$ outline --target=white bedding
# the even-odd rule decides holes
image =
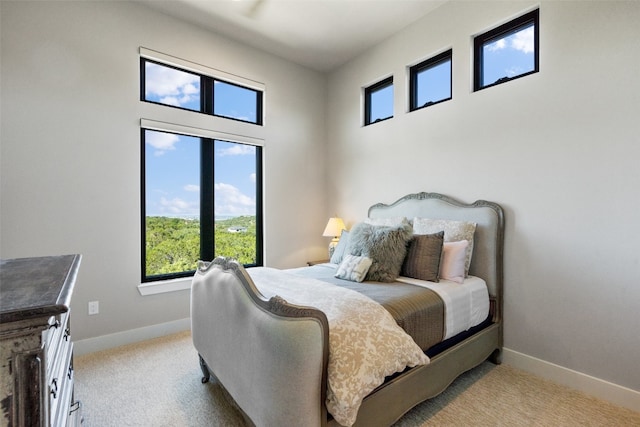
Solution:
[[[479,324],[487,318],[490,305],[488,292],[486,283],[483,279],[473,276],[468,276],[462,284],[455,282],[441,279],[438,283],[405,277],[398,278],[397,281],[431,289],[441,297],[444,303],[445,309],[445,339],[449,338],[474,326]]]
[[[301,277],[279,270],[262,267],[255,267],[247,270],[261,294],[268,298],[278,295],[293,304],[315,307],[323,311],[327,317],[329,325],[329,357],[327,387],[327,409],[340,424],[348,426],[355,422],[358,410],[364,397],[383,382],[385,377],[406,368],[429,363],[429,359],[408,335],[398,326],[393,318],[380,304],[357,292],[314,279]]]
[[[485,281],[479,277],[468,276],[462,284],[441,278],[438,283],[400,276],[397,281],[431,289],[439,295],[444,302],[445,310],[445,339],[449,338],[483,322],[488,317],[490,306],[488,289]],[[316,265],[333,271],[337,268],[337,264],[324,263]],[[289,271],[303,270],[309,267],[302,267]]]

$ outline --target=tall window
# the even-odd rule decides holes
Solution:
[[[142,282],[190,276],[195,271],[198,260],[211,260],[217,256],[231,257],[248,266],[262,265],[262,147],[231,138],[217,138],[214,133],[191,128],[189,134],[169,129],[148,128],[143,125],[141,132],[142,232]],[[262,122],[262,91],[216,80],[208,76],[200,75],[142,59],[141,100],[257,124]],[[174,128],[186,128],[176,124]]]
[[[451,99],[452,97],[452,49],[435,56],[409,68],[410,70],[410,111],[418,109]]]
[[[478,90],[513,80],[539,71],[539,11],[537,9],[474,38],[474,90]]]
[[[388,119],[393,117],[393,75],[379,82],[364,89],[364,124],[367,125]]]

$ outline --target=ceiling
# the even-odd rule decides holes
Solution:
[[[149,6],[231,38],[302,65],[323,72],[332,70],[414,22],[448,0],[161,0],[142,0]]]

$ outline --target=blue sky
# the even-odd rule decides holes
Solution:
[[[200,138],[147,130],[145,136],[146,198],[146,216],[165,216],[198,217],[200,201]],[[255,215],[256,202],[255,171],[255,159],[256,147],[223,141],[215,141],[215,213],[217,217]],[[147,62],[146,67],[146,99],[152,101],[199,111],[200,107],[200,76]],[[255,92],[224,83],[216,84],[216,113],[243,120],[255,120]]]
[[[483,85],[491,84],[503,77],[513,77],[533,70],[535,65],[534,60],[534,24],[517,32],[487,45],[483,51],[484,58]],[[450,97],[450,76],[451,62],[447,61],[420,73],[418,77],[418,88],[417,105],[421,106],[430,101],[435,102]],[[371,123],[378,118],[385,118],[394,115],[393,106],[394,91],[392,85],[372,94]]]
[[[451,61],[448,60],[419,73],[417,78],[419,91],[418,89],[416,104],[418,107],[423,105],[428,102],[437,102],[451,97]]]
[[[145,154],[146,176],[146,216],[165,216],[198,217],[200,202],[200,138],[155,131],[146,130],[145,140],[146,146]],[[217,217],[248,215],[255,215],[256,202],[255,147],[247,145],[215,140],[215,170],[214,174],[215,196],[215,213]]]
[[[197,217],[199,213],[199,192],[200,186],[199,153],[200,147],[199,138],[146,130],[146,212],[148,216],[180,216]],[[256,198],[255,181],[255,147],[216,140],[215,189],[216,216],[255,215]],[[484,84],[490,84],[502,77],[511,77],[534,69],[534,30],[531,26],[484,47]],[[198,75],[147,62],[146,67],[145,99],[196,111],[200,111],[200,79]],[[256,121],[256,92],[223,82],[216,82],[214,111],[218,115],[249,121]],[[419,77],[418,105],[447,98],[450,82],[450,61],[431,68]],[[394,85],[372,94],[372,121],[393,115]]]
[[[484,58],[483,85],[491,84],[500,78],[505,77],[511,77],[534,70],[534,24],[516,33],[504,38],[498,40],[485,46],[483,52]]]

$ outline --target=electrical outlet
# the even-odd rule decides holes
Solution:
[[[95,315],[99,313],[99,301],[92,301],[88,303],[88,314],[91,315]]]

